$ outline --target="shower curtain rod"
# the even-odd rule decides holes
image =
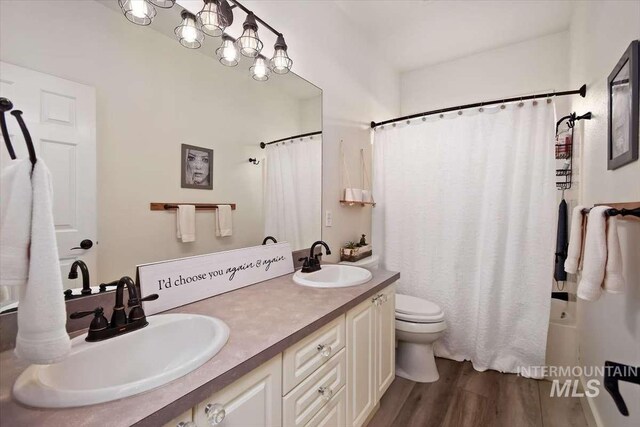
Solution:
[[[322,131],[318,131],[314,132],[296,135],[280,139],[272,141],[267,143],[263,142],[260,143],[260,148],[264,149],[267,145],[275,144],[276,143],[291,140],[298,138],[300,138],[322,134]]]
[[[532,100],[535,99],[579,94],[583,99],[586,95],[586,84],[580,87],[579,89],[559,92],[555,92],[531,95],[509,98],[463,105],[424,112],[391,119],[380,122],[371,121],[371,128],[374,129],[377,127],[396,122],[418,118],[425,117],[431,115],[460,110],[479,107],[518,101]]]

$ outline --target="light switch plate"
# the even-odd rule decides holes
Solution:
[[[327,210],[325,214],[325,226],[328,227],[332,227],[332,211],[328,210]]]

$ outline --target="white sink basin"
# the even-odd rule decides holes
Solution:
[[[167,314],[148,317],[149,325],[139,330],[103,341],[90,343],[85,341],[86,334],[72,339],[72,350],[70,356],[60,363],[49,365],[32,365],[21,374],[14,384],[13,393],[17,400],[27,405],[48,408],[60,408],[90,405],[114,400],[140,393],[162,385],[183,376],[199,367],[221,350],[228,340],[229,328],[222,320],[212,317],[187,314]]]
[[[340,265],[322,265],[321,270],[310,273],[304,273],[297,271],[293,276],[294,282],[300,285],[312,287],[325,288],[333,288],[348,287],[363,284],[371,280],[372,274],[369,270],[359,267]]]

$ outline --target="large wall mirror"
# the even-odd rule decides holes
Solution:
[[[322,90],[293,73],[271,75],[267,81],[254,81],[249,70],[254,60],[242,57],[236,67],[223,66],[215,56],[221,37],[206,37],[200,50],[182,47],[173,33],[184,7],[200,10],[203,0],[179,2],[171,9],[160,9],[151,26],[135,26],[124,17],[117,1],[0,1],[0,24],[1,96],[11,100],[15,108],[23,111],[39,156],[51,169],[54,188],[54,215],[65,290],[82,286],[81,279],[67,279],[73,261],[83,260],[89,268],[92,287],[127,275],[133,276],[138,264],[258,245],[269,235],[280,241],[288,241],[294,250],[309,247],[321,234]],[[186,204],[234,204],[231,235],[221,236],[216,233],[217,210],[196,210],[195,241],[186,243],[177,237],[177,217],[175,209],[151,210],[151,203]],[[26,148],[15,119],[7,114],[10,136],[19,158],[27,158]],[[272,54],[275,37],[266,30],[260,32],[266,57]],[[239,11],[227,33],[239,37],[245,15]],[[2,288],[0,310],[10,308],[16,292]],[[11,161],[3,146],[1,159],[3,168]],[[285,140],[261,149],[260,143]]]

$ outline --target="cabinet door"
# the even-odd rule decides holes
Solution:
[[[282,358],[280,354],[274,358],[213,395],[208,399],[196,406],[194,416],[195,421],[198,427],[205,427],[218,425],[226,427],[237,427],[280,426],[282,422],[281,406],[282,396],[281,392],[282,382]],[[214,405],[217,416],[212,416],[213,411],[209,411],[209,416],[206,409],[208,405]]]
[[[373,303],[375,296],[363,302],[349,311],[346,318],[347,338],[347,395],[347,425],[357,427],[362,425],[376,405],[375,362],[375,327],[376,307]]]
[[[376,365],[376,375],[377,399],[381,398],[395,378],[395,286],[390,286],[383,291],[377,301],[376,314],[376,354],[377,358]]]

